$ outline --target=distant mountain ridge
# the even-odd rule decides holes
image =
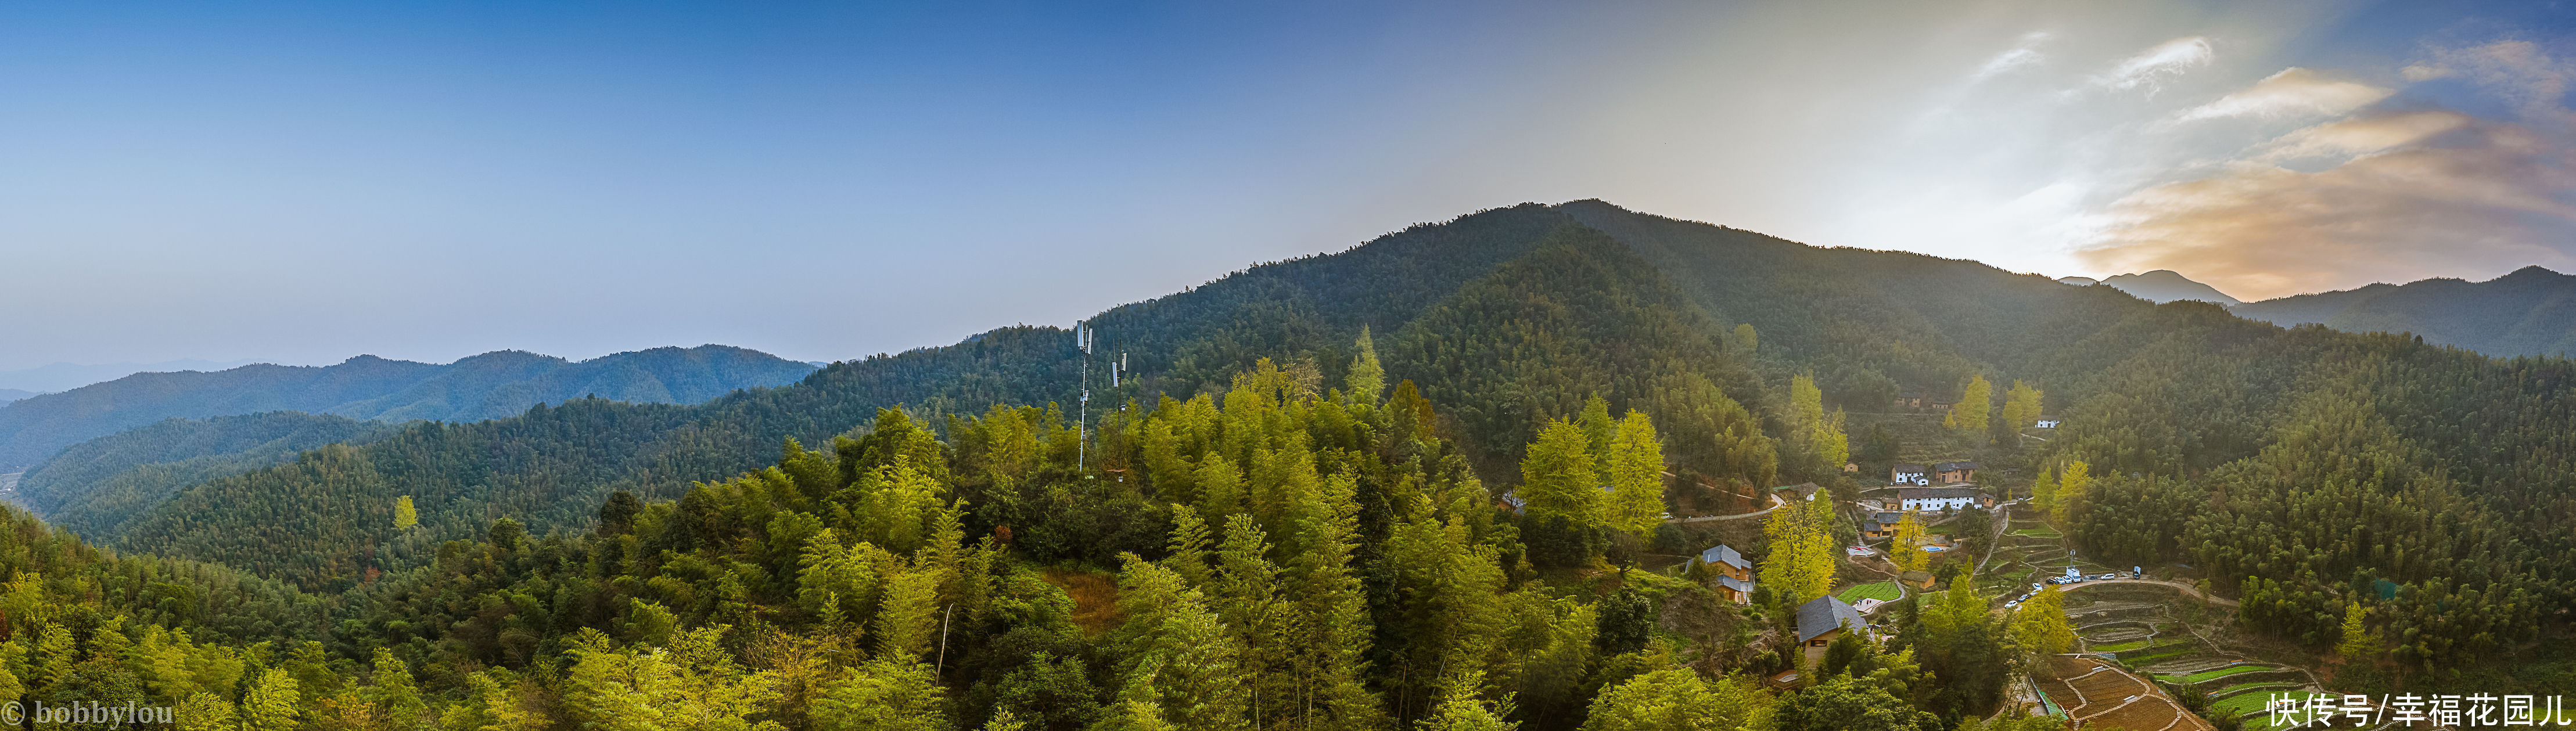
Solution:
[[[2227,306],[2242,304],[2241,300],[2226,294],[2209,285],[2189,279],[2171,270],[2155,270],[2149,272],[2117,275],[2101,280],[2085,277],[2064,277],[2057,281],[2078,286],[2107,285],[2148,301],[2158,303],[2186,300],[2205,301]]]
[[[0,405],[38,395],[34,392],[16,389],[0,388]]]
[[[0,406],[0,472],[33,465],[69,445],[171,418],[194,419],[275,411],[294,411],[388,422],[419,420],[474,421],[517,415],[533,406],[589,396],[638,403],[693,404],[742,389],[788,385],[817,370],[815,366],[743,348],[709,345],[692,348],[669,347],[616,354],[580,362],[520,351],[496,351],[441,365],[360,356],[324,368],[257,364],[213,372],[140,373],[59,393],[35,396]]]
[[[2460,347],[2492,356],[2576,355],[2576,277],[2537,266],[2529,266],[2494,279],[2476,283],[2454,278],[2427,279],[2401,285],[2375,284],[2355,289],[2293,296],[2244,304],[2231,308],[2239,316],[2285,326],[2313,323],[2348,332],[2413,333],[2430,343]]]
[[[59,362],[22,370],[0,371],[0,402],[11,400],[6,397],[7,391],[25,391],[19,398],[46,393],[58,392],[146,372],[217,371],[262,362],[257,359],[214,361],[199,359],[183,359],[150,363],[136,363],[80,364]]]

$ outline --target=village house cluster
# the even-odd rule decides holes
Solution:
[[[1899,524],[1913,514],[1949,514],[1970,508],[1994,509],[1998,499],[1977,484],[1978,462],[1961,460],[1926,463],[1897,463],[1890,466],[1885,483],[1896,495],[1859,499],[1852,505],[1860,514],[1859,537],[1864,544],[1896,539]],[[1830,594],[1802,604],[1796,611],[1797,639],[1806,661],[1801,666],[1765,680],[1778,687],[1796,687],[1801,671],[1817,662],[1831,642],[1845,632],[1871,632],[1866,616],[1881,601],[1863,598],[1856,606]],[[1755,585],[1752,562],[1731,546],[1721,544],[1707,548],[1691,560],[1719,598],[1739,604],[1749,604]],[[1899,394],[1893,405],[1897,410],[1942,411],[1952,408],[1952,399],[1938,399],[1919,392]],[[1784,504],[1823,498],[1825,494],[1815,482],[1773,489]],[[1934,574],[1921,570],[1895,571],[1897,582],[1916,591],[1928,591],[1937,583]],[[1949,536],[1928,532],[1913,539],[1928,552],[1953,548]],[[2039,429],[2057,429],[2062,422],[2042,415],[2032,426]],[[1847,548],[1851,556],[1864,558],[1879,553],[1866,545]],[[1854,478],[1861,478],[1861,465],[1850,461],[1840,471]]]
[[[1890,467],[1889,485],[1897,486],[1900,510],[1912,512],[1948,512],[1972,506],[1992,508],[1994,499],[1977,487],[1974,481],[1978,465],[1974,462],[1939,462],[1931,465],[1900,463]]]

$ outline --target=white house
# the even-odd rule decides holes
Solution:
[[[1931,476],[1923,464],[1901,463],[1890,466],[1890,483],[1894,485],[1931,485]]]
[[[1911,488],[1898,490],[1903,511],[1945,512],[1987,503],[1992,500],[1975,487],[1944,487],[1940,488]]]

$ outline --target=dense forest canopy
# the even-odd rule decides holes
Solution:
[[[2053,591],[2008,610],[1959,577],[1973,561],[1942,562],[1944,590],[1913,592],[1886,610],[1881,642],[1844,634],[1811,663],[1798,643],[1797,609],[1849,578],[1855,492],[1909,453],[1975,458],[2086,552],[2108,561],[2198,564],[2248,627],[2284,643],[2342,653],[2427,684],[2486,659],[2553,663],[2575,603],[2576,483],[2560,463],[2576,449],[2568,360],[2496,359],[2401,337],[2251,323],[2205,302],[2163,304],[1925,255],[1814,247],[1587,202],[1499,209],[1405,230],[1341,253],[1263,265],[1192,290],[1100,314],[1090,376],[1068,330],[1019,326],[937,348],[834,364],[798,384],[682,407],[580,399],[478,424],[426,423],[188,485],[89,538],[154,559],[9,562],[53,593],[73,614],[10,614],[13,672],[30,694],[71,699],[59,663],[97,662],[95,677],[161,678],[170,663],[217,668],[189,682],[130,681],[135,696],[253,720],[285,698],[324,699],[347,727],[563,728],[649,717],[688,727],[870,728],[1945,728],[2001,715],[2010,681],[2067,646]],[[1743,606],[1717,595],[1707,568],[1639,569],[1651,555],[1695,555],[1716,541],[1662,515],[1750,510],[1784,482],[1819,482],[1823,498],[1775,510],[1734,539],[1760,580]],[[111,582],[119,562],[194,570],[247,599],[210,609],[190,582]],[[25,528],[19,543],[104,554],[68,536]],[[1808,671],[1790,692],[1763,683],[1791,667]],[[1891,415],[1901,395],[1940,406]]]

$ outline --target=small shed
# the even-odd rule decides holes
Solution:
[[[1806,482],[1801,484],[1780,487],[1775,489],[1782,492],[1793,493],[1790,497],[1783,500],[1807,501],[1813,499],[1821,489],[1815,482]]]

